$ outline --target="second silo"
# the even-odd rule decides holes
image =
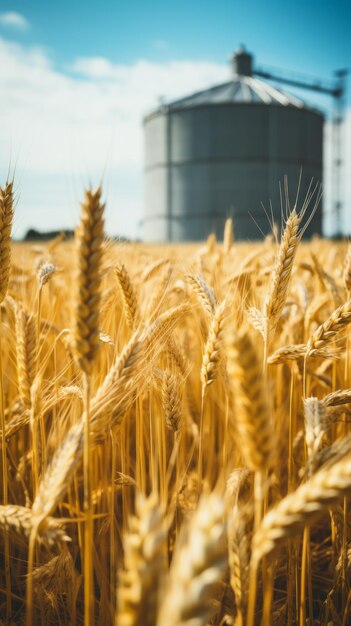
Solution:
[[[252,76],[252,56],[240,49],[233,57],[233,75],[230,81],[163,106],[144,118],[145,144],[145,190],[144,237],[146,241],[195,241],[204,239],[211,231],[221,236],[226,217],[233,216],[236,239],[258,239],[271,228],[262,206],[262,202],[270,212],[270,202],[274,218],[279,224],[281,214],[279,184],[286,174],[293,197],[302,168],[301,202],[305,196],[310,179],[322,182],[323,115],[300,100],[277,89],[268,83]],[[322,232],[322,211],[320,206],[308,230],[308,234]]]

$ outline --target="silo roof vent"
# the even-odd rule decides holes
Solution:
[[[253,57],[251,54],[247,53],[244,46],[240,46],[237,50],[232,56],[232,68],[234,77],[241,76],[252,76],[252,67]]]

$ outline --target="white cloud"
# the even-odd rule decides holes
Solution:
[[[77,58],[67,69],[73,73],[93,79],[106,79],[113,78],[116,73],[116,69],[112,63],[107,59],[103,57],[95,57],[87,58],[83,57],[81,58]]]
[[[142,184],[143,150],[142,116],[157,105],[158,97],[176,98],[194,90],[225,80],[229,72],[225,65],[202,62],[185,62],[153,63],[141,60],[130,66],[112,63],[104,58],[81,58],[72,63],[67,72],[56,70],[43,50],[23,46],[0,38],[0,90],[3,95],[0,111],[0,126],[2,130],[2,148],[0,154],[0,180],[5,179],[10,162],[16,166],[19,197],[17,212],[17,233],[19,237],[30,226],[45,228],[73,227],[77,219],[82,189],[88,181],[97,182],[104,176],[108,206],[107,225],[110,232],[133,236],[141,234],[135,226],[142,218]]]
[[[23,46],[0,38],[0,89],[2,100],[0,110],[0,127],[2,131],[0,158],[0,182],[5,179],[10,166],[15,167],[19,200],[17,208],[16,233],[20,237],[30,225],[41,229],[71,227],[77,223],[83,186],[91,181],[95,184],[103,178],[107,201],[107,225],[109,232],[132,236],[141,236],[141,231],[136,227],[142,218],[143,115],[156,106],[160,96],[172,99],[226,80],[230,74],[227,65],[190,61],[157,63],[141,60],[131,65],[115,64],[102,57],[76,59],[65,72],[53,66],[47,54],[39,48]],[[348,116],[346,145],[351,143],[351,112]],[[351,189],[347,189],[350,203]]]
[[[29,27],[29,23],[27,19],[21,14],[17,12],[11,11],[7,11],[9,12],[4,12],[0,14],[0,24],[4,26],[21,30],[27,30]]]

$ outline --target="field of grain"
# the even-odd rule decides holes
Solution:
[[[346,244],[320,240],[301,242],[301,212],[286,207],[285,229],[279,242],[273,234],[258,244],[237,243],[229,221],[221,243],[212,236],[201,245],[153,246],[111,243],[105,237],[101,190],[85,192],[80,221],[73,243],[56,239],[46,244],[10,244],[13,215],[12,185],[0,190],[0,396],[1,400],[0,623],[35,625],[161,626],[328,625],[350,624],[351,524],[349,494],[351,490],[351,334],[351,257]]]

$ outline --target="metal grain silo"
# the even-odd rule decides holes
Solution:
[[[226,217],[233,216],[236,239],[257,239],[272,229],[261,203],[270,211],[271,204],[275,221],[280,224],[281,210],[279,183],[287,175],[292,198],[297,187],[302,167],[301,203],[305,195],[310,179],[322,182],[322,158],[323,114],[308,107],[300,100],[277,89],[270,84],[252,76],[252,56],[240,49],[233,57],[233,75],[230,81],[161,107],[144,118],[145,144],[145,192],[144,235],[145,241],[195,241],[204,239],[212,230],[221,237]],[[321,233],[322,210],[320,206],[306,234]]]

